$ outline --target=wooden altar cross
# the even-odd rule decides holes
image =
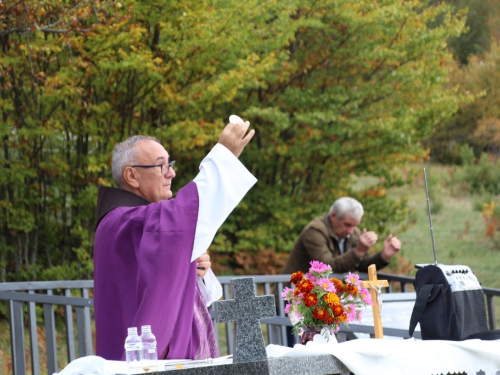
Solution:
[[[377,272],[375,264],[373,264],[368,267],[368,273],[369,281],[362,281],[362,286],[370,290],[371,298],[373,303],[372,308],[373,313],[374,325],[375,338],[383,339],[383,331],[381,317],[381,307],[382,303],[380,293],[381,287],[388,287],[389,285],[388,280],[377,280]]]

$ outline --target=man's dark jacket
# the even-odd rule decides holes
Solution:
[[[338,241],[330,223],[330,215],[326,214],[316,218],[307,225],[301,232],[281,273],[284,274],[291,274],[299,270],[305,273],[309,270],[310,266],[309,262],[315,260],[330,265],[333,273],[343,273],[356,271],[367,272],[368,265],[375,264],[378,271],[389,264],[381,258],[380,252],[374,255],[366,253],[364,257],[360,259],[354,251],[358,244],[360,235],[360,230],[356,228],[351,236],[345,240],[344,247],[345,253],[341,254]]]

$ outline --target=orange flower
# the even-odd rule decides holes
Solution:
[[[357,296],[359,292],[357,287],[354,285],[350,284],[346,284],[345,291],[353,296]]]
[[[304,276],[303,272],[302,271],[298,271],[294,273],[293,273],[291,277],[290,282],[297,285],[297,284],[301,282]]]
[[[346,322],[347,320],[347,315],[344,313],[342,314],[337,318],[341,321],[339,322]]]
[[[305,281],[301,283],[300,288],[301,292],[305,293],[309,293],[313,290],[314,286],[314,284],[309,280],[305,280]]]
[[[333,316],[327,314],[324,318],[325,319],[323,319],[326,324],[330,324],[334,323],[335,320]]]
[[[303,300],[306,307],[311,307],[316,305],[317,303],[317,299],[316,295],[310,293],[306,293],[303,297]]]
[[[324,301],[332,308],[336,305],[340,303],[340,300],[337,294],[331,292],[324,296]]]
[[[342,283],[339,279],[333,278],[330,279],[330,280],[334,285],[337,292],[338,293],[342,292],[344,288]]]
[[[340,316],[344,313],[343,307],[339,304],[337,304],[331,308],[335,316],[339,317]]]
[[[322,307],[318,307],[314,310],[313,314],[315,318],[319,320],[324,320],[326,316],[327,318],[327,313],[328,313],[326,309]]]

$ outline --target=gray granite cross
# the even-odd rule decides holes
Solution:
[[[270,295],[262,296],[256,296],[254,282],[254,278],[239,278],[231,280],[231,285],[233,293],[233,300],[218,301],[214,303],[215,318],[216,322],[235,322],[235,345],[233,357],[233,363],[241,363],[267,359],[266,351],[260,323],[260,319],[274,317],[276,312],[274,296]]]

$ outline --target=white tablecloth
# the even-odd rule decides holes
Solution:
[[[359,339],[337,344],[324,343],[320,336],[316,334],[314,342],[309,342],[306,346],[298,344],[293,348],[274,345],[268,345],[267,349],[268,357],[297,356],[309,355],[332,354],[345,364],[349,369],[357,375],[372,374],[416,375],[457,373],[464,372],[470,375],[474,375],[481,370],[487,375],[495,375],[500,369],[500,341],[469,340],[457,342],[451,341],[436,341],[371,339]]]
[[[54,375],[118,375],[141,374],[146,373],[141,369],[129,369],[125,361],[121,361],[105,360],[104,358],[97,356],[87,356],[76,359],[70,363],[59,373],[52,374]],[[202,367],[203,365],[193,363],[201,361],[179,360],[158,360],[158,371],[164,371],[166,363],[170,365],[169,370],[176,371],[172,365],[176,365],[182,363],[182,368],[188,368],[193,366]],[[227,364],[232,363],[232,359],[228,359],[228,355],[224,357],[216,358],[212,360],[212,364]]]
[[[332,354],[345,364],[349,369],[357,375],[371,374],[398,375],[428,375],[466,372],[470,375],[474,375],[479,371],[484,371],[486,375],[496,375],[500,368],[500,341],[471,340],[458,342],[448,341],[440,341],[359,339],[341,343],[325,343],[321,336],[315,335],[315,342],[309,342],[306,346],[298,344],[293,348],[274,345],[268,345],[267,349],[268,357],[277,357]],[[130,373],[125,362],[115,361],[107,361],[100,357],[94,356],[88,356],[73,361],[61,371],[59,375],[92,374],[107,375]],[[166,361],[159,361],[160,368],[164,368]],[[214,359],[217,364],[219,359]],[[220,358],[224,362],[226,358]]]

